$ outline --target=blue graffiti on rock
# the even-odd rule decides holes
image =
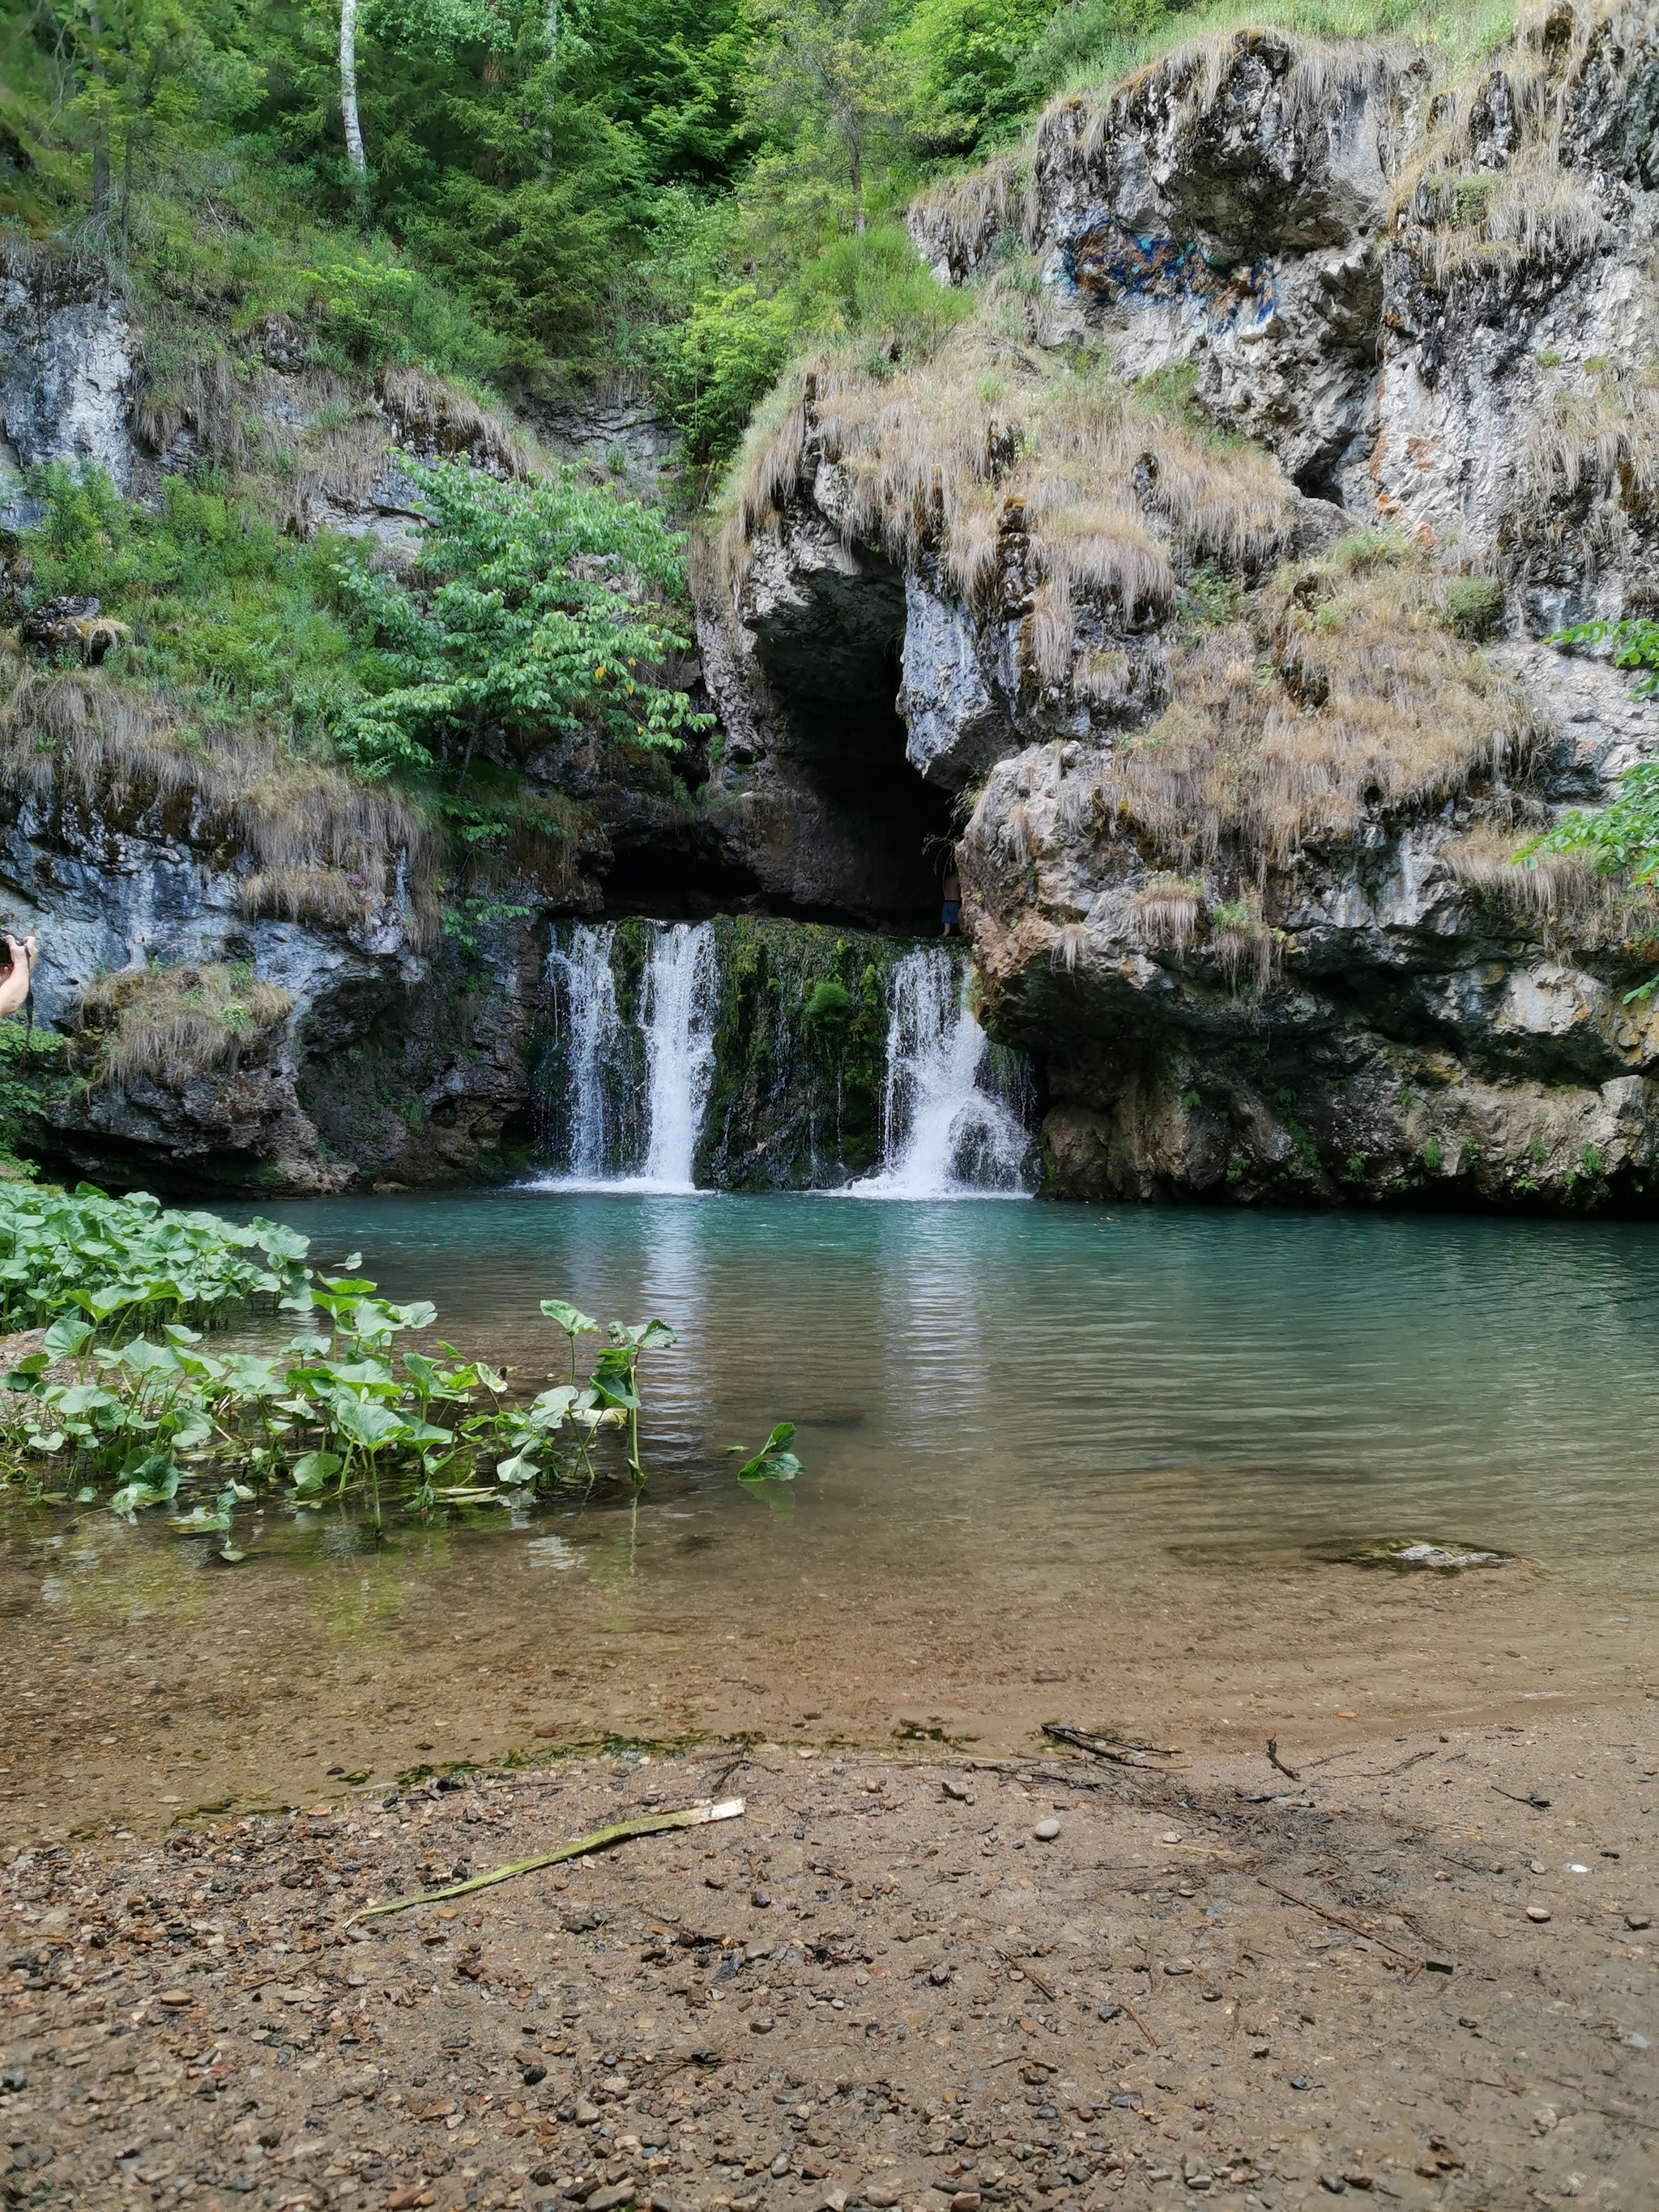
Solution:
[[[1201,305],[1212,320],[1263,323],[1274,310],[1274,279],[1270,264],[1218,261],[1206,255],[1199,246],[1168,237],[1138,234],[1111,217],[1097,217],[1060,243],[1061,261],[1067,281],[1079,292],[1100,300],[1139,298],[1163,301],[1190,300]]]

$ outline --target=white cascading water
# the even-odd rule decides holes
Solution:
[[[549,968],[566,1026],[566,1102],[569,1129],[568,1169],[543,1187],[668,1194],[692,1193],[695,1151],[714,1070],[713,1022],[717,980],[713,928],[706,924],[658,925],[642,981],[640,1028],[645,1048],[643,1116],[637,1091],[624,1076],[624,1033],[612,965],[616,926],[577,924],[552,948]]]
[[[572,928],[567,945],[553,944],[549,960],[568,1026],[568,1064],[570,1135],[568,1182],[592,1184],[604,1182],[617,1144],[606,1073],[623,1030],[611,963],[615,926],[581,925]]]
[[[875,1199],[948,1199],[991,1195],[1023,1196],[1030,1139],[1021,1117],[983,1086],[989,1042],[965,1000],[963,974],[943,944],[911,951],[892,969],[888,991],[887,1073],[883,1113],[884,1166],[878,1174],[848,1187],[849,1195]]]
[[[643,1014],[647,1059],[648,1144],[641,1187],[667,1192],[692,1192],[695,1151],[714,1072],[714,1011],[718,981],[712,925],[675,924],[659,931],[646,975]]]

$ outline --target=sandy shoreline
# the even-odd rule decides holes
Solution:
[[[1294,1783],[1264,1760],[1191,1753],[1179,1771],[1126,1771],[1055,1747],[994,1759],[934,1746],[858,1753],[775,1741],[655,1756],[571,1757],[535,1771],[459,1774],[394,1792],[349,1791],[320,1811],[14,1852],[5,1875],[14,1948],[1,1990],[12,2203],[356,2207],[639,2205],[799,2212],[855,2206],[1038,2211],[1210,2196],[1273,2208],[1354,2192],[1419,2205],[1655,2203],[1654,1728],[1647,1703],[1370,1737],[1305,1758]],[[737,1789],[745,1814],[349,1929],[355,1907],[519,1858],[599,1825]]]

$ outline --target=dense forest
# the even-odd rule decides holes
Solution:
[[[673,419],[693,464],[726,457],[758,398],[799,345],[848,339],[892,361],[933,341],[951,308],[922,270],[898,219],[906,199],[929,177],[1014,138],[1028,114],[1066,82],[1103,81],[1131,62],[1220,20],[1217,11],[1155,0],[349,0],[311,6],[284,0],[40,0],[0,9],[0,218],[92,244],[162,301],[220,307],[234,326],[278,311],[301,314],[319,351],[355,362],[412,360],[527,404],[597,380],[650,395]],[[1477,47],[1504,34],[1510,9],[1426,8],[1401,0],[1269,1],[1251,20],[1285,21],[1306,32],[1401,31]]]

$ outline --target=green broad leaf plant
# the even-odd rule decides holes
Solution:
[[[308,1240],[275,1223],[232,1225],[207,1214],[166,1212],[148,1195],[114,1200],[84,1184],[73,1194],[0,1185],[0,1320],[12,1330],[45,1324],[42,1340],[0,1374],[0,1480],[46,1501],[98,1499],[127,1519],[163,1506],[176,1534],[214,1538],[227,1561],[242,1559],[232,1534],[238,1510],[276,1493],[302,1504],[350,1499],[378,1531],[390,1504],[427,1516],[462,1506],[520,1506],[538,1492],[592,1485],[605,1472],[608,1437],[635,1488],[645,1480],[640,1452],[641,1359],[676,1341],[665,1322],[612,1322],[586,1377],[580,1372],[577,1342],[599,1325],[565,1300],[544,1300],[542,1310],[567,1340],[569,1370],[529,1395],[506,1372],[441,1341],[426,1352],[412,1346],[437,1320],[432,1304],[386,1299],[353,1254],[339,1273],[319,1274],[305,1264]],[[280,1336],[285,1317],[292,1334],[258,1348],[210,1348],[209,1332],[235,1320]]]

